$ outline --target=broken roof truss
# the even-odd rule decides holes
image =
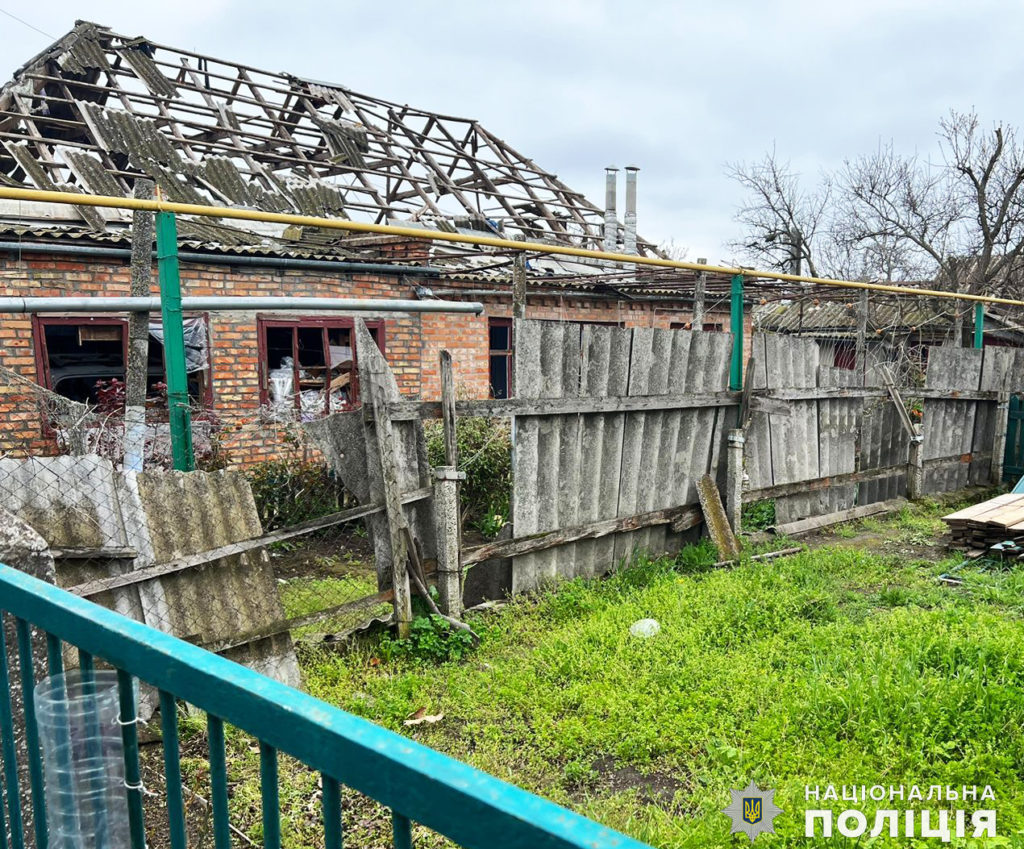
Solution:
[[[377,99],[335,85],[260,70],[116,34],[96,24],[80,21],[70,33],[24,66],[0,92],[0,180],[8,184],[127,196],[137,175],[149,175],[169,200],[419,226],[450,231],[465,229],[601,249],[604,212],[472,120],[449,117]],[[221,244],[253,242],[255,234],[230,226],[194,221],[189,224]],[[102,230],[117,214],[82,207],[79,214],[93,230]],[[287,239],[345,242],[339,233],[286,233]],[[640,240],[639,252],[650,254],[654,246]]]

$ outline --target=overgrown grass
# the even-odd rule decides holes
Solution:
[[[480,647],[457,662],[442,663],[413,653],[383,655],[378,644],[361,644],[346,654],[307,650],[303,659],[307,688],[315,695],[660,847],[738,846],[721,809],[751,780],[774,789],[783,814],[776,821],[777,835],[758,838],[766,845],[804,846],[803,817],[805,784],[993,785],[1001,835],[1024,835],[1024,647],[1024,575],[950,558],[937,562],[906,559],[838,544],[780,559],[713,569],[714,548],[706,544],[685,549],[675,560],[641,560],[605,580],[572,581],[514,602],[473,622],[483,637]],[[284,769],[286,819],[286,846],[319,845],[318,826],[307,814],[311,788],[305,772]],[[927,507],[877,522],[890,536],[936,529]],[[238,812],[247,807],[254,836],[258,835],[258,806],[248,789],[258,786],[258,766],[253,760],[231,804]],[[662,632],[649,640],[629,636],[630,623],[647,617],[659,620]],[[405,728],[402,720],[420,710],[445,716],[437,724]],[[953,572],[964,582],[955,588],[938,583],[938,575]]]

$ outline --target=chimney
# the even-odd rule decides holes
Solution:
[[[626,174],[626,202],[624,220],[624,243],[623,252],[627,254],[637,254],[637,216],[636,209],[637,175],[639,168],[635,166],[628,166],[625,168]]]
[[[606,170],[606,189],[605,212],[603,236],[603,250],[607,252],[615,252],[617,245],[617,228],[616,207],[617,175],[618,169],[610,165]]]

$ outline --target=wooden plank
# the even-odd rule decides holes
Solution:
[[[741,393],[722,390],[715,392],[669,394],[658,396],[627,396],[611,394],[599,397],[581,396],[558,398],[528,398],[456,401],[457,416],[506,417],[529,417],[568,414],[604,413],[730,406],[739,404]],[[441,402],[401,400],[389,403],[388,410],[392,421],[442,418]],[[521,340],[517,346],[525,344]]]
[[[905,463],[889,466],[828,476],[806,481],[798,481],[786,484],[778,484],[767,488],[744,490],[743,497],[744,503],[770,498],[780,498],[808,492],[826,491],[832,488],[888,479],[905,471]]]
[[[466,549],[462,552],[462,563],[467,566],[493,559],[522,556],[545,551],[573,542],[602,539],[617,534],[655,526],[672,525],[678,530],[695,527],[704,520],[700,509],[692,506],[684,506],[664,509],[634,516],[609,519],[573,527],[537,533],[530,536],[490,543]]]
[[[798,520],[793,522],[775,526],[775,533],[786,536],[795,536],[828,526],[881,513],[890,512],[900,509],[908,503],[906,499],[899,498],[866,505],[863,505],[835,513]]]
[[[233,543],[173,561],[149,566],[106,578],[97,579],[70,587],[67,591],[83,597],[89,597],[114,589],[139,583],[212,563],[222,558],[259,548],[329,527],[357,520],[384,511],[383,505],[368,505],[349,509],[308,521],[281,531],[272,532],[253,539]],[[429,487],[402,496],[403,505],[430,498],[433,492]],[[55,549],[54,556],[64,551]]]

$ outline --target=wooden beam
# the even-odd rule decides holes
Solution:
[[[832,525],[881,513],[892,512],[899,509],[909,503],[903,497],[890,500],[856,507],[846,510],[796,521],[776,526],[774,530],[778,534],[788,536],[794,536]]]
[[[699,506],[689,505],[681,507],[670,508],[632,516],[605,520],[563,529],[535,534],[530,536],[480,545],[463,550],[461,563],[465,566],[493,559],[500,559],[538,552],[560,545],[587,539],[596,539],[621,532],[668,524],[675,533],[695,527],[704,520]]]
[[[541,416],[586,413],[605,413],[732,406],[740,402],[740,392],[718,392],[705,394],[683,394],[643,396],[576,397],[532,399],[504,399],[456,401],[456,412],[460,416],[502,417],[519,416]],[[392,421],[411,420],[418,418],[442,418],[441,404],[437,401],[399,401],[388,404],[388,413]]]
[[[253,539],[230,544],[176,560],[153,565],[108,578],[97,579],[71,587],[66,590],[82,597],[90,597],[106,591],[147,581],[208,564],[224,557],[235,555],[329,527],[357,520],[384,510],[383,505],[366,505],[338,512],[302,523],[284,530],[270,533]],[[65,549],[51,550],[54,558],[71,559],[86,559],[96,557],[104,557],[110,559],[127,559],[137,557],[135,549]],[[402,495],[402,503],[407,504],[426,499],[432,495],[432,489],[427,487]]]

